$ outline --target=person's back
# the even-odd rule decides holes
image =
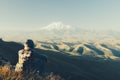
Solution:
[[[23,49],[18,52],[18,56],[19,60],[18,58],[18,63],[16,64],[15,71],[18,72],[29,70],[31,68],[32,58],[32,53],[33,55],[32,49],[34,49],[34,42],[32,40],[28,39],[24,45],[24,49]]]
[[[41,55],[36,51],[34,49],[34,44],[32,40],[28,40],[24,46],[24,49],[20,50],[19,53],[19,59],[17,64],[16,65],[15,71],[19,72],[22,71],[31,71],[35,73],[37,72],[42,73],[46,72],[45,71],[45,65],[47,61],[47,57],[43,55]]]
[[[32,59],[32,66],[33,64],[32,69],[34,72],[34,73],[39,72],[41,74],[45,72],[45,68],[47,61],[47,57],[44,55],[38,53],[37,51],[33,50],[33,53],[31,57]]]

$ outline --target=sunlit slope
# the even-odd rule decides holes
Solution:
[[[72,50],[68,52],[73,52],[78,50],[80,49],[79,53],[76,52],[76,54],[79,54],[83,56],[76,55],[72,55],[63,51],[60,52],[56,50],[52,51],[45,48],[45,50],[37,48],[36,47],[36,51],[47,56],[48,58],[48,62],[46,68],[48,72],[53,72],[61,75],[67,80],[82,80],[80,79],[87,80],[118,80],[120,79],[119,74],[120,76],[120,60],[115,60],[103,57],[99,57],[95,55],[103,55],[107,54],[100,48],[106,49],[107,51],[107,48],[103,47],[102,44],[90,44],[82,43],[80,44],[75,44],[78,46],[74,46],[73,50]],[[5,58],[7,59],[14,64],[16,64],[17,58],[17,51],[23,47],[21,44],[14,42],[7,42],[1,41],[0,44],[1,45],[0,54],[1,55]],[[101,52],[97,53],[98,48]],[[69,46],[73,47],[71,46],[74,44],[70,44],[69,42]],[[112,54],[108,53],[113,56],[112,51],[111,53]],[[59,51],[59,47],[56,45],[58,49]],[[110,51],[109,48],[108,50]],[[68,46],[68,44],[66,45]],[[95,49],[92,49],[93,48]],[[88,52],[85,52],[86,51]],[[90,52],[92,53],[89,53]]]
[[[105,40],[100,40],[102,41],[90,42],[67,42],[61,41],[51,42],[53,41],[43,42],[39,41],[35,44],[37,44],[37,48],[41,49],[54,51],[66,53],[74,55],[81,55],[79,56],[84,55],[89,55],[99,57],[110,58],[115,59],[119,57],[120,57],[120,41],[118,40],[111,41]]]

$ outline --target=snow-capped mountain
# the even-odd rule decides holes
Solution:
[[[64,24],[61,22],[54,22],[46,26],[41,28],[41,30],[67,30],[72,28],[72,26]]]
[[[16,31],[1,33],[4,34],[0,37],[3,38],[10,38],[7,40],[22,40],[28,38],[34,39],[35,40],[39,40],[37,39],[42,40],[46,39],[48,40],[52,39],[53,40],[72,41],[94,41],[92,42],[99,40],[107,38],[111,39],[115,38],[120,39],[119,35],[120,33],[120,32],[110,31],[106,31],[94,30],[90,30],[82,28],[82,26],[80,26],[78,27],[69,25],[62,22],[54,22],[49,24],[46,26],[38,28],[40,29],[29,31]]]

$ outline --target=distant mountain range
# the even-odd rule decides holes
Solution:
[[[53,40],[49,41],[51,40],[47,41],[37,41],[36,45],[38,46],[36,47],[41,49],[54,51],[66,53],[73,55],[81,56],[82,55],[89,55],[99,57],[106,58],[110,58],[115,59],[120,57],[120,40],[112,39],[105,39],[103,40],[102,40],[94,42],[84,42],[86,41],[82,42],[81,41],[77,42],[68,42],[59,40],[57,41],[51,41]]]
[[[42,27],[38,28],[40,29],[34,29],[33,27],[33,30],[29,31],[29,28],[28,31],[23,31],[25,30],[19,31],[20,30],[16,31],[11,31],[1,33],[3,32],[1,32],[0,36],[4,39],[14,41],[19,41],[24,40],[28,38],[30,38],[34,40],[42,40],[40,41],[47,40],[59,40],[71,42],[80,41],[92,41],[94,42],[99,40],[108,39],[106,38],[115,39],[120,39],[120,35],[119,37],[120,32],[116,31],[108,30],[109,31],[103,30],[92,30],[81,28],[80,27],[82,26],[79,27],[68,25],[61,22],[54,22],[46,26]]]
[[[29,38],[33,39],[36,43],[37,47],[38,48],[42,49],[55,51],[62,52],[74,55],[80,55],[78,56],[85,55],[90,55],[100,57],[106,58],[110,58],[114,59],[118,57],[120,57],[120,41],[119,32],[111,31],[100,31],[92,30],[82,29],[78,27],[74,27],[69,25],[67,25],[61,22],[54,22],[44,27],[37,29],[39,30],[28,31],[24,31],[16,33],[10,33],[8,36],[12,41],[22,41]],[[12,35],[12,37],[10,36],[9,35]]]
[[[118,38],[120,39],[119,35],[120,33],[120,32],[113,31],[111,30],[107,31],[99,30],[95,30],[83,29],[79,27],[75,27],[73,26],[67,25],[61,22],[56,22],[52,23],[47,26],[41,28],[35,32],[32,32],[31,35],[37,36],[37,35],[40,37],[36,38],[38,41],[38,38],[48,39],[52,39],[57,40],[55,39],[61,40],[59,39],[66,41],[66,40],[69,41],[73,41],[71,40],[75,41],[79,41],[82,40],[80,41],[85,40],[83,41],[87,40],[85,41],[89,40],[93,40],[94,41],[107,38]]]

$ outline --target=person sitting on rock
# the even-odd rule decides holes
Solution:
[[[21,72],[26,71],[35,73],[44,74],[45,72],[45,66],[47,61],[47,57],[44,55],[39,54],[36,50],[35,52],[34,46],[35,46],[33,41],[30,39],[28,39],[24,45],[24,49],[20,50],[18,53],[19,58],[15,68],[16,73],[17,72]]]

